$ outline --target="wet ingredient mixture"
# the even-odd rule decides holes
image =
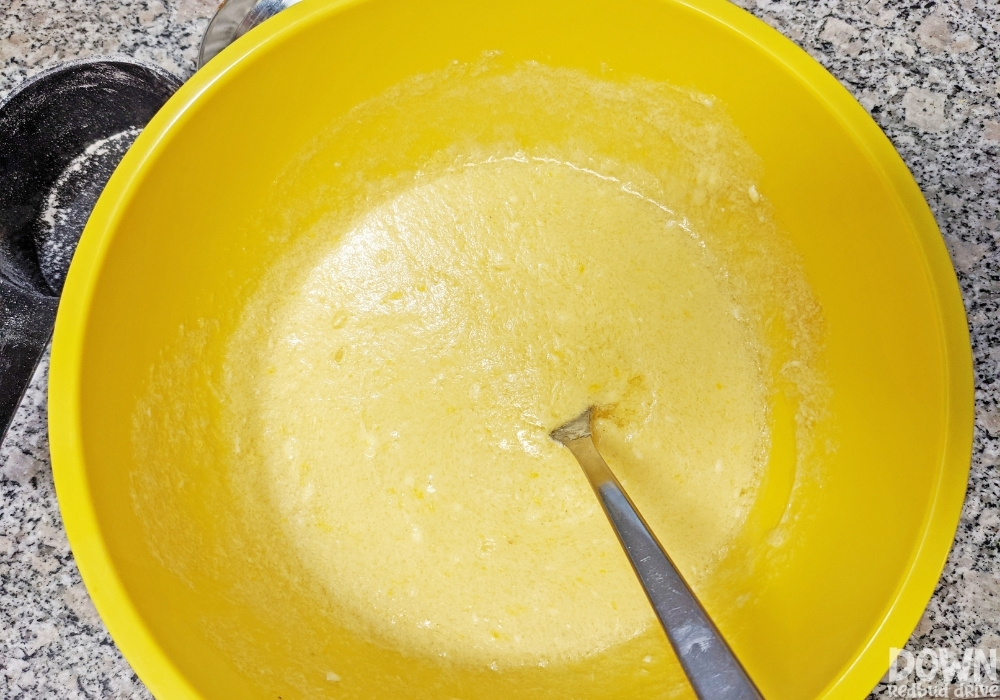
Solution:
[[[502,666],[577,659],[628,640],[656,622],[590,488],[569,452],[548,438],[551,430],[593,403],[608,413],[602,437],[612,455],[625,450],[657,472],[653,485],[661,518],[697,514],[669,545],[694,568],[707,568],[740,527],[760,475],[760,457],[766,434],[765,391],[746,328],[699,242],[664,207],[610,178],[555,160],[518,156],[460,167],[402,192],[324,239],[336,241],[323,250],[306,248],[282,279],[259,293],[268,315],[251,314],[232,351],[260,362],[234,362],[234,383],[256,418],[244,428],[246,442],[255,446],[254,467],[263,470],[298,556],[339,601],[393,644],[468,661]]]

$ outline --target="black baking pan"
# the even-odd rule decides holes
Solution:
[[[70,62],[34,76],[17,87],[0,105],[0,441],[5,433],[51,337],[60,293],[76,244],[103,187],[138,133],[182,83],[180,79],[157,67],[125,58],[102,58]]]

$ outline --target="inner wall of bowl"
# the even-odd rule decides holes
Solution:
[[[234,326],[249,284],[281,250],[261,210],[289,162],[338,115],[405,78],[500,49],[509,61],[535,60],[610,77],[641,75],[717,96],[763,160],[762,193],[772,201],[778,222],[799,254],[827,324],[823,369],[831,390],[827,417],[815,428],[823,469],[796,477],[782,474],[765,525],[753,531],[754,563],[705,592],[706,604],[767,698],[813,698],[838,677],[880,624],[914,553],[940,467],[947,409],[946,374],[935,305],[915,233],[878,168],[813,93],[743,37],[690,8],[666,2],[517,2],[476,8],[461,2],[374,0],[319,14],[257,51],[199,99],[152,162],[124,210],[96,288],[82,367],[83,434],[91,489],[110,551],[138,610],[169,656],[205,697],[298,697],[305,682],[315,697],[343,692],[327,682],[322,667],[365,680],[351,689],[358,698],[402,693],[409,697],[627,697],[630,680],[602,676],[599,660],[586,669],[504,675],[442,667],[365,643],[341,630],[318,629],[308,612],[274,591],[275,610],[249,609],[238,591],[256,585],[252,546],[227,529],[227,489],[211,452],[191,455],[179,468],[175,498],[160,505],[175,534],[150,544],[131,504],[137,466],[131,450],[132,413],[153,365],[183,327],[190,333],[223,333]],[[210,387],[215,363],[211,357],[190,371],[204,374],[204,391],[181,397],[191,429],[222,442]],[[788,432],[775,435],[774,451],[795,451]],[[275,570],[274,581],[296,573]]]

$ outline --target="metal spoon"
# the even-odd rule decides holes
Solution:
[[[200,68],[227,46],[253,28],[299,1],[300,0],[224,0],[208,25],[199,52],[198,67]]]
[[[591,429],[591,407],[579,416],[552,432],[551,437],[568,448],[580,464],[596,494],[697,696],[702,700],[763,700],[761,695],[665,551],[651,531],[594,445]]]

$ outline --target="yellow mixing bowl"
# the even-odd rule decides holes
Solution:
[[[365,643],[340,630],[318,630],[296,601],[276,595],[267,609],[244,605],[235,592],[254,553],[221,536],[218,524],[226,493],[209,454],[191,455],[170,499],[150,506],[168,534],[152,543],[129,496],[144,467],[131,453],[132,412],[153,364],[180,328],[230,324],[241,302],[241,289],[278,251],[258,211],[279,174],[317,133],[352,106],[413,75],[500,50],[510,61],[530,60],[592,72],[664,80],[718,97],[761,158],[765,174],[758,188],[772,202],[778,224],[799,254],[826,321],[823,369],[830,388],[828,415],[816,429],[823,455],[822,479],[795,473],[793,434],[779,425],[791,411],[777,396],[771,464],[746,535],[772,554],[740,579],[707,596],[706,604],[767,699],[862,698],[886,671],[890,646],[903,646],[933,591],[960,516],[969,465],[973,412],[970,346],[958,287],[935,221],[903,163],[869,116],[829,74],[783,37],[724,0],[511,0],[497,4],[461,0],[304,1],[242,38],[191,79],[148,125],[111,179],[84,233],[63,294],[51,364],[50,429],[56,488],[73,551],[100,614],[135,671],[159,698],[411,697],[416,698],[633,697],[638,679],[602,677],[601,666],[502,673],[440,666]],[[202,391],[174,397],[191,430],[211,430],[216,416],[207,382]],[[795,480],[800,507],[780,543],[766,540],[785,512]]]

